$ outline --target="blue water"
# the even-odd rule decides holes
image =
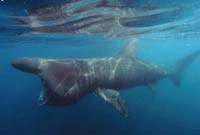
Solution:
[[[39,78],[36,76],[19,71],[11,67],[10,63],[16,58],[21,57],[64,58],[82,58],[105,57],[116,56],[128,41],[122,38],[110,38],[92,35],[66,35],[32,36],[30,35],[22,37],[8,36],[17,29],[9,29],[8,20],[4,18],[6,13],[13,14],[13,10],[19,14],[23,14],[23,10],[34,4],[42,3],[32,1],[32,4],[22,5],[23,1],[6,1],[0,2],[1,6],[1,16],[0,20],[5,20],[0,23],[7,25],[4,30],[0,32],[0,86],[0,135],[123,135],[121,134],[130,135],[200,135],[200,121],[199,117],[200,113],[200,74],[199,70],[200,64],[200,57],[185,71],[182,80],[181,85],[178,89],[170,80],[166,79],[159,81],[156,86],[156,91],[153,93],[148,87],[139,87],[126,90],[120,92],[124,99],[126,100],[129,112],[129,117],[125,118],[121,116],[111,107],[105,103],[99,98],[91,94],[81,99],[77,104],[70,106],[56,107],[42,106],[38,106],[38,100],[39,94],[42,88]],[[157,64],[171,66],[179,59],[196,50],[200,49],[199,43],[198,32],[195,37],[183,38],[177,37],[174,33],[174,39],[156,39],[150,35],[143,37],[138,37],[137,54],[138,58],[144,61]],[[187,13],[198,18],[192,11],[183,11],[182,17],[188,17]],[[148,3],[154,3],[162,5],[160,1],[145,1],[137,3],[138,5]],[[173,3],[183,5],[192,2],[188,0],[184,2],[176,1]],[[43,4],[49,2],[43,0]]]

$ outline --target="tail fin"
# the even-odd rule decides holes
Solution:
[[[200,56],[200,50],[196,51],[189,55],[183,58],[178,61],[177,62],[175,66],[175,68],[172,72],[170,76],[170,78],[175,85],[179,87],[180,85],[183,72],[190,66],[188,65],[191,65],[194,60],[199,56]]]

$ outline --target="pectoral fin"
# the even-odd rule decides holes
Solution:
[[[116,110],[120,112],[120,114],[121,114],[126,117],[128,116],[128,112],[125,101],[122,98],[118,92],[114,90],[108,89],[97,89],[95,92],[97,96],[101,97],[102,99],[113,106]]]

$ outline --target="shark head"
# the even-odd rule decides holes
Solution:
[[[12,62],[12,66],[17,69],[25,72],[37,74],[39,71],[40,73],[40,63],[41,63],[40,59],[34,58],[20,58],[16,59],[16,60]]]
[[[67,61],[63,62],[58,60],[51,60],[36,58],[19,58],[12,62],[12,66],[15,68],[24,72],[35,74],[41,79],[43,87],[39,99],[39,104],[42,105],[63,105],[72,104],[76,102],[81,97],[81,93],[84,93],[79,91],[79,87],[77,83],[79,79],[80,70],[79,69],[74,61]]]

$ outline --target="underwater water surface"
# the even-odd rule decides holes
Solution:
[[[200,49],[199,42],[199,9],[198,0],[189,1],[174,1],[168,0],[163,3],[158,0],[141,0],[143,1],[118,0],[127,7],[132,5],[137,7],[144,6],[158,6],[164,8],[174,6],[182,8],[177,17],[167,14],[163,14],[153,19],[145,19],[139,22],[131,22],[131,27],[141,27],[145,29],[157,30],[146,34],[130,37],[112,37],[101,35],[80,33],[80,34],[69,33],[65,34],[61,33],[27,34],[19,36],[15,34],[27,28],[22,28],[14,27],[19,24],[8,17],[11,16],[23,16],[27,14],[24,10],[46,4],[53,5],[65,2],[64,0],[60,1],[22,1],[24,0],[13,1],[5,0],[0,2],[0,77],[0,134],[5,135],[123,135],[196,135],[200,134],[200,121],[199,117],[200,113],[200,74],[199,70],[200,64],[200,57],[195,60],[187,69],[183,74],[180,87],[176,87],[169,79],[165,79],[158,81],[153,92],[147,86],[136,87],[120,91],[120,93],[126,101],[129,113],[127,118],[122,116],[110,106],[93,94],[89,94],[73,105],[67,106],[39,106],[38,103],[39,94],[42,89],[42,84],[40,80],[37,76],[19,71],[15,69],[11,66],[11,62],[17,58],[22,57],[35,57],[56,59],[63,58],[95,58],[112,57],[117,56],[122,48],[133,38],[137,38],[137,43],[136,52],[137,58],[145,62],[172,67],[179,59],[195,51]],[[169,28],[168,26],[177,27],[168,31],[161,31],[162,27]]]

